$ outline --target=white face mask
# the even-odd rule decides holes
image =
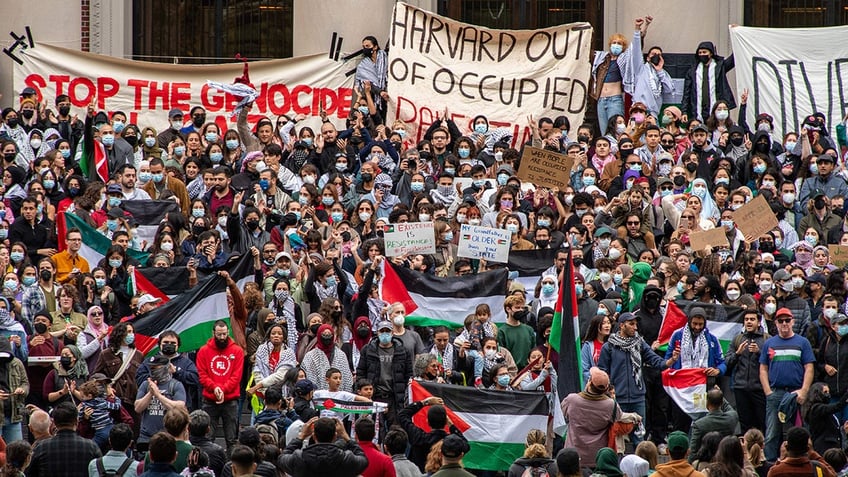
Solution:
[[[727,298],[731,301],[735,301],[741,296],[741,292],[738,290],[733,289],[735,290],[727,290],[726,295],[727,293]]]
[[[762,292],[767,292],[771,290],[772,288],[772,282],[767,280],[761,280],[759,283],[759,287]]]
[[[775,313],[778,306],[774,303],[766,303],[764,306],[764,310],[767,314],[771,315]]]
[[[608,252],[608,255],[610,259],[615,260],[619,259],[621,256],[621,252],[619,249],[615,248],[610,248]]]

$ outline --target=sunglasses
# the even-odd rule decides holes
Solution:
[[[674,141],[661,141],[661,145],[666,146],[672,146],[675,144]]]
[[[668,186],[670,187],[661,187],[660,190],[662,191],[669,190],[669,191],[673,190],[673,186]]]
[[[783,324],[789,323],[793,320],[790,318],[784,318],[786,319],[782,319],[774,320],[778,323]]]
[[[634,221],[629,221],[625,223],[628,225],[640,225],[641,223],[642,222]]]
[[[686,219],[694,219],[694,216],[688,215],[686,216],[681,216],[681,218]]]
[[[91,316],[103,316],[103,312],[93,312],[92,311]]]

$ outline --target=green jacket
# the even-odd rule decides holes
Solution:
[[[5,415],[5,410],[4,406],[11,402],[11,423],[17,423],[22,421],[22,411],[25,406],[25,401],[29,392],[29,384],[24,364],[18,358],[14,358],[8,363],[9,377],[8,375],[10,389],[7,391],[11,393],[11,400],[0,400],[0,415]],[[14,390],[21,388],[25,391],[19,395],[14,394]]]

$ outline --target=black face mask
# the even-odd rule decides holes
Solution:
[[[814,207],[819,210],[824,209],[826,205],[824,198],[820,197],[819,197],[814,200]]]
[[[46,333],[48,329],[47,325],[41,322],[39,322],[34,324],[34,328],[37,334],[42,334]]]
[[[197,225],[193,225],[192,228],[192,233],[196,236],[198,236],[205,231],[206,231],[206,227]]]
[[[18,126],[19,122],[20,121],[16,118],[8,118],[6,122],[8,127],[10,128],[14,128]]]
[[[767,242],[761,241],[759,244],[759,250],[763,251],[770,252],[774,250],[774,243],[772,242]]]
[[[40,277],[42,281],[48,281],[53,277],[53,273],[49,270],[40,270]]]
[[[229,343],[229,339],[217,339],[216,337],[215,342],[217,348],[222,350],[227,348],[225,347],[227,347]]]
[[[321,325],[319,324],[315,324],[310,326],[309,330],[313,335],[317,335],[318,329],[319,329]]]
[[[248,228],[252,231],[256,230],[259,226],[259,221],[257,220],[250,220],[245,223]]]
[[[619,150],[620,152],[620,158],[625,161],[627,157],[633,153],[634,149],[633,148],[625,149],[623,148]]]
[[[60,117],[61,116],[68,116],[70,112],[70,106],[60,106],[58,109]]]
[[[367,57],[371,57],[373,53],[373,49],[371,48],[367,48],[363,47],[361,51],[363,56]]]
[[[701,63],[705,64],[710,61],[710,55],[698,55],[698,58]]]
[[[577,137],[577,141],[581,143],[588,143],[590,139],[590,137],[585,135],[581,135]]]
[[[25,110],[21,111],[21,113],[24,118],[28,120],[32,118],[34,115],[34,110]]]
[[[362,173],[361,176],[362,181],[368,183],[366,182],[371,182],[373,179],[373,175],[370,173]]]
[[[66,356],[62,356],[61,358],[60,356],[60,363],[63,369],[67,370],[71,369],[72,365],[71,360],[73,359],[71,358]]]
[[[755,273],[761,273],[764,267],[762,263],[759,263],[754,265],[754,269]]]
[[[138,143],[138,137],[135,135],[130,135],[124,138],[124,140],[131,145],[131,147],[135,148]]]
[[[647,308],[651,310],[654,310],[658,308],[660,304],[660,300],[658,297],[652,296],[647,298],[646,297],[645,303]]]
[[[575,267],[578,267],[582,265],[583,263],[583,258],[578,258],[574,257],[576,258],[572,258],[573,263]]]
[[[540,248],[545,248],[549,245],[550,241],[548,240],[537,240],[536,243]]]
[[[328,346],[332,344],[334,340],[335,339],[331,336],[327,337],[328,336],[321,336],[320,340],[323,345]]]
[[[693,162],[690,162],[686,164],[686,170],[691,173],[696,171],[698,166],[697,164]]]
[[[337,320],[342,316],[342,311],[340,310],[332,310],[333,311],[330,314],[332,319]]]
[[[735,146],[740,146],[743,144],[744,140],[742,137],[732,137],[730,140],[731,143]]]
[[[518,321],[522,323],[526,321],[529,312],[527,309],[516,312],[513,313],[513,318]]]
[[[173,355],[176,353],[177,349],[175,344],[171,343],[167,343],[162,345],[161,349],[163,354],[168,355]]]
[[[766,153],[769,151],[769,147],[768,143],[762,142],[764,143],[757,143],[755,146],[755,150],[758,152],[762,153]]]
[[[199,128],[204,124],[206,120],[206,116],[204,115],[196,115],[198,116],[193,116],[192,121],[193,125],[197,128]]]
[[[675,186],[680,187],[684,185],[686,180],[684,176],[677,176],[673,178],[673,182]]]
[[[9,153],[5,153],[4,155],[4,158],[6,162],[14,162],[15,159],[17,155],[17,153],[13,152]]]
[[[362,328],[358,328],[357,331],[357,335],[361,338],[365,338],[369,337],[371,333],[369,329],[364,327]]]

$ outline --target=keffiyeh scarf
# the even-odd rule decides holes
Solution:
[[[623,351],[629,353],[631,362],[632,373],[638,389],[643,389],[641,366],[642,368],[642,361],[641,350],[643,339],[638,333],[632,337],[623,337],[616,333],[609,336],[609,342],[613,346],[617,347]]]

